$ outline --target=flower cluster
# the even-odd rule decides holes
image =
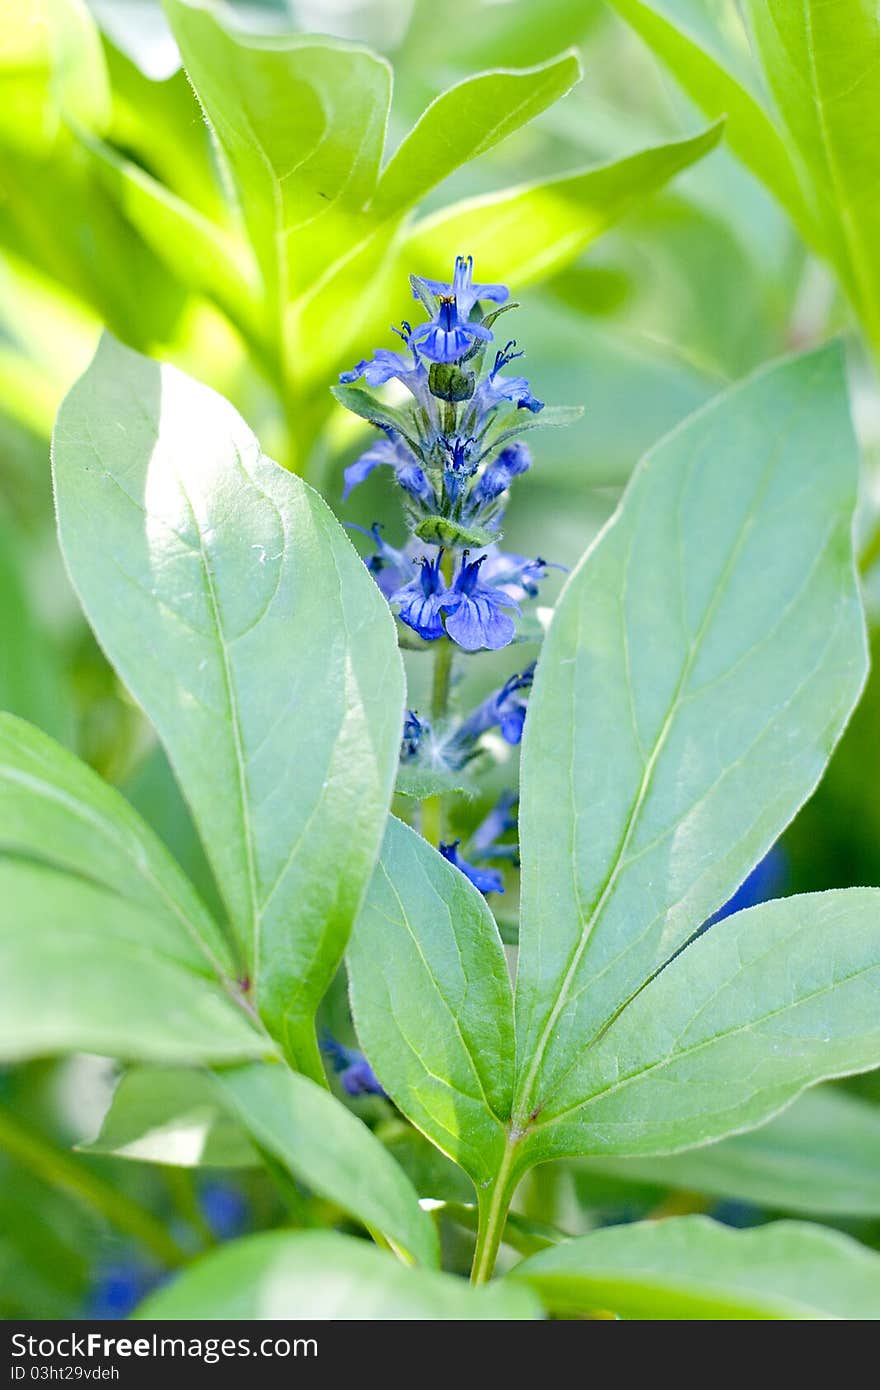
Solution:
[[[473,258],[457,257],[451,283],[411,277],[413,294],[429,314],[428,321],[414,327],[406,321],[397,330],[405,350],[380,349],[341,376],[336,398],[375,425],[382,435],[345,471],[343,500],[380,465],[393,468],[412,537],[402,551],[389,546],[374,527],[375,552],[366,562],[402,622],[428,643],[447,637],[463,650],[500,649],[513,641],[523,598],[533,598],[549,566],[542,560],[504,554],[496,546],[509,488],[531,465],[531,453],[518,436],[534,425],[544,408],[523,376],[504,373],[521,354],[513,340],[492,351],[494,321],[511,305],[505,285],[473,283]],[[408,406],[394,409],[353,384],[361,379],[372,389],[396,380],[410,395]]]

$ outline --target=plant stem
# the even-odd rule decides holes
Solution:
[[[479,1194],[479,1222],[470,1281],[476,1285],[486,1282],[491,1278],[507,1220],[508,1210],[522,1171],[516,1164],[515,1141],[508,1139],[508,1143],[496,1177],[491,1186]]]
[[[81,1160],[54,1145],[42,1135],[25,1125],[5,1107],[0,1107],[0,1146],[33,1174],[54,1186],[62,1188],[98,1212],[119,1230],[143,1244],[166,1266],[177,1267],[188,1257],[159,1220],[146,1210],[98,1176]]]
[[[431,709],[432,722],[437,725],[448,717],[454,650],[454,644],[447,636],[439,639],[435,653],[432,688]]]
[[[431,719],[435,728],[443,724],[448,716],[454,654],[454,643],[447,637],[439,638],[435,646],[431,704]],[[421,832],[424,838],[434,845],[439,845],[445,836],[443,797],[440,793],[425,799],[421,805]]]

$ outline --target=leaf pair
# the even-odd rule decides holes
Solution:
[[[533,1163],[565,1155],[662,1153],[685,1149],[758,1124],[820,1078],[871,1067],[880,1057],[876,1002],[880,973],[880,893],[869,888],[782,900],[740,914],[686,945],[762,857],[812,790],[860,692],[866,668],[864,630],[849,541],[857,470],[839,350],[835,346],[762,372],[700,412],[642,460],[619,511],[570,578],[544,643],[525,728],[520,809],[522,922],[514,1004],[498,935],[478,894],[425,844],[393,822],[350,949],[353,1005],[359,1033],[386,1090],[421,1129],[469,1172],[485,1202],[500,1178],[509,1187]]]

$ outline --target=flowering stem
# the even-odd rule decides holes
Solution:
[[[454,651],[454,644],[447,636],[438,640],[435,647],[431,705],[431,717],[435,728],[441,727],[448,715]],[[440,793],[425,799],[421,805],[421,830],[423,837],[433,844],[439,845],[445,837],[443,797]]]
[[[454,644],[447,636],[438,641],[435,656],[432,690],[431,716],[436,727],[446,720],[448,713],[453,662]]]

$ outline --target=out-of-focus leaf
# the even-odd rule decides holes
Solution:
[[[786,123],[788,136],[808,174],[825,252],[833,261],[875,351],[880,351],[880,258],[876,252],[880,235],[880,201],[876,192],[880,175],[880,12],[865,0],[839,0],[831,6],[822,0],[749,0],[747,10],[770,88]]]
[[[246,1167],[259,1165],[260,1160],[244,1129],[221,1101],[215,1080],[209,1073],[190,1069],[142,1066],[126,1071],[116,1088],[97,1136],[77,1146],[81,1151],[180,1167]]]
[[[767,1124],[759,1129],[676,1155],[643,1159],[583,1159],[578,1168],[588,1175],[596,1172],[625,1180],[723,1197],[777,1210],[828,1216],[880,1216],[880,1108],[829,1086],[807,1092]]]
[[[317,495],[262,454],[256,440],[231,406],[210,390],[105,338],[92,366],[66,399],[55,430],[54,461],[61,545],[78,593],[106,653],[153,720],[190,805],[229,912],[260,1012],[293,1058],[322,1078],[314,1035],[314,1012],[338,962],[378,851],[398,757],[403,703],[402,671],[391,613],[338,523]]]
[[[609,1310],[626,1319],[705,1320],[830,1320],[880,1319],[880,1256],[843,1235],[804,1224],[781,1222],[751,1231],[734,1231],[700,1216],[608,1228],[555,1246],[528,1258],[514,1269],[511,1280],[527,1282],[553,1310],[575,1315],[595,1310]]]
[[[519,287],[546,276],[575,258],[587,245],[665,183],[713,149],[721,137],[723,126],[718,123],[696,136],[649,149],[607,165],[541,183],[456,204],[416,224],[407,237],[401,254],[408,265],[420,267],[418,273],[440,279],[448,275],[449,247],[467,246],[480,268],[481,275]]]
[[[245,35],[226,27],[205,4],[166,0],[166,10],[191,80],[231,168],[244,217],[265,278],[270,303],[277,314],[336,257],[356,243],[365,221],[362,209],[374,190],[381,157],[391,89],[390,65],[367,49],[337,40],[298,35],[270,36]]]
[[[385,166],[371,204],[376,215],[389,215],[415,205],[431,189],[462,164],[485,152],[562,96],[579,80],[582,71],[576,53],[568,53],[553,61],[529,69],[489,71],[464,80],[443,92],[424,112]]]
[[[192,1264],[185,1273],[148,1298],[134,1315],[141,1319],[184,1318],[267,1320],[278,1319],[363,1320],[518,1320],[541,1316],[534,1294],[512,1284],[497,1284],[474,1290],[463,1279],[429,1270],[405,1268],[388,1253],[370,1247],[367,1243],[329,1232],[268,1232],[232,1243]]]
[[[669,68],[699,108],[712,118],[726,116],[726,136],[731,148],[783,204],[802,233],[809,238],[815,238],[814,220],[788,141],[771,116],[759,91],[759,74],[752,74],[752,86],[748,80],[749,74],[730,61],[730,53],[721,46],[706,17],[705,8],[687,0],[609,0],[615,10],[627,21]]]
[[[0,708],[31,721],[53,735],[66,741],[71,735],[71,710],[69,693],[63,680],[58,657],[51,640],[33,610],[22,569],[22,549],[9,524],[0,517]]]

